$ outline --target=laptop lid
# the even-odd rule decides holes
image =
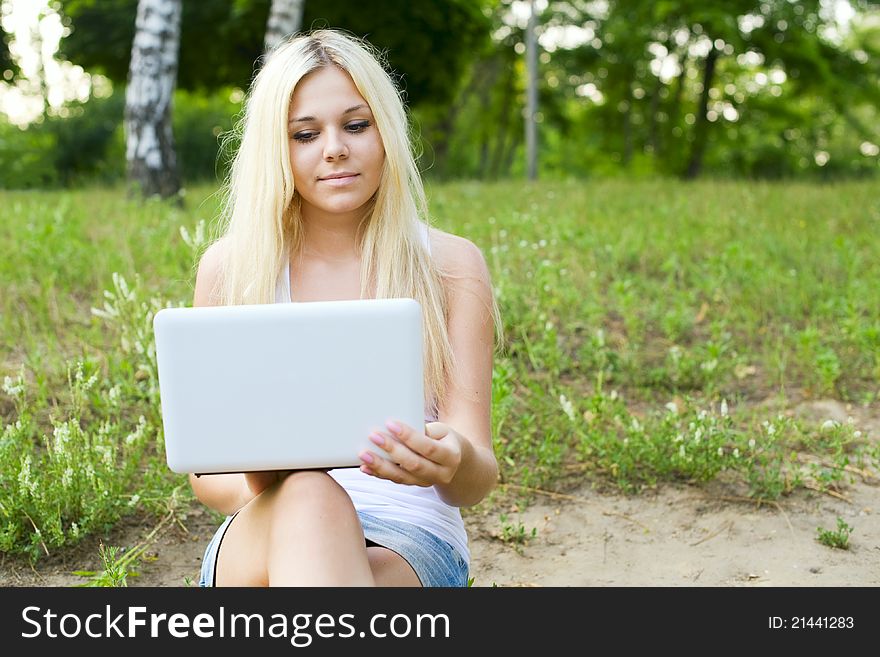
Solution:
[[[285,469],[329,468],[361,465],[358,454],[365,449],[384,455],[367,437],[373,430],[384,429],[386,420],[397,418],[416,428],[424,425],[422,317],[420,304],[411,299],[362,300],[162,309],[153,318],[167,465],[175,472],[214,473]]]

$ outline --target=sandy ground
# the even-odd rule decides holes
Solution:
[[[588,490],[567,493],[564,498],[542,496],[520,514],[509,512],[507,522],[521,522],[529,535],[534,527],[537,534],[523,543],[502,542],[498,537],[501,527],[497,512],[466,515],[472,553],[472,574],[478,586],[880,586],[880,486],[859,483],[847,491],[849,502],[821,494],[802,494],[773,506],[731,501],[716,487],[663,487],[655,492],[633,497],[600,495]],[[187,586],[197,581],[202,552],[216,525],[213,516],[195,505],[182,526],[168,523],[150,547],[136,572],[140,575],[128,579],[129,586]],[[96,544],[81,547],[58,564],[47,558],[36,571],[18,560],[6,560],[0,568],[0,586],[72,586],[86,581],[70,571],[98,568]],[[817,541],[817,526],[835,530],[837,516],[853,527],[849,550],[831,549]],[[154,527],[130,522],[107,538],[109,544],[134,545]]]
[[[585,486],[565,493],[539,493],[521,514],[509,507],[465,513],[472,554],[471,574],[477,586],[683,586],[691,587],[786,586],[835,587],[880,585],[880,480],[874,478],[854,480],[839,496],[804,490],[773,504],[757,505],[743,497],[737,487],[718,481],[700,487],[666,485],[635,497],[599,493]],[[190,586],[197,582],[202,553],[217,524],[217,516],[195,503],[181,523],[165,522],[155,535],[129,586]],[[73,586],[87,581],[71,571],[99,569],[96,537],[63,554],[50,555],[33,569],[23,560],[0,556],[0,586]],[[129,547],[138,544],[156,528],[156,520],[130,520],[119,525],[104,543]],[[840,516],[852,527],[849,550],[831,549],[817,541],[817,527],[835,530]],[[502,512],[507,514],[507,525],[522,526],[528,538],[522,543],[500,541]],[[815,402],[806,411],[823,415],[848,412],[834,402]],[[877,408],[861,411],[859,420],[878,435]]]

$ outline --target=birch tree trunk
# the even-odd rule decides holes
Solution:
[[[264,51],[268,52],[286,37],[300,30],[303,14],[305,0],[272,0],[264,41]]]
[[[180,37],[181,0],[139,0],[126,95],[125,117],[126,157],[129,183],[139,187],[142,194],[148,196],[157,194],[164,198],[178,194],[180,182],[171,123],[172,96],[176,83]]]

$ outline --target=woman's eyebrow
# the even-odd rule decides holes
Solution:
[[[289,120],[289,124],[296,123],[315,121],[317,119],[313,116],[305,116]],[[342,117],[353,112],[369,107],[365,104],[361,104],[354,106],[347,109],[342,113]]]

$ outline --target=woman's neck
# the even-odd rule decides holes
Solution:
[[[302,245],[304,254],[309,254],[328,259],[346,259],[357,256],[358,230],[361,218],[354,216],[349,217],[331,216],[316,218],[303,215],[303,240]]]

